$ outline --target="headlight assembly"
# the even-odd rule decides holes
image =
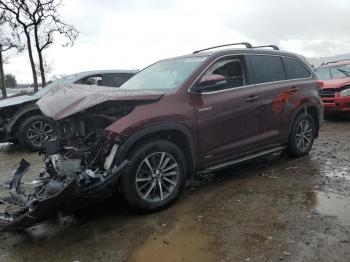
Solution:
[[[340,93],[340,97],[343,97],[350,96],[350,86],[347,86],[347,89],[342,90]]]

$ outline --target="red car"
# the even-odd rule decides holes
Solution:
[[[323,101],[325,113],[329,114],[334,113],[350,113],[350,59],[348,60],[344,60],[326,63],[316,70],[317,78],[323,81],[321,92],[321,97]]]

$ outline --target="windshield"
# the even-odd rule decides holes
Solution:
[[[45,94],[48,91],[54,87],[61,85],[67,84],[71,84],[74,79],[79,75],[77,74],[72,74],[74,75],[70,75],[66,76],[54,81],[51,83],[40,89],[35,95],[41,96]]]
[[[329,68],[325,67],[327,68],[320,68],[316,70],[316,74],[318,79],[323,80],[327,80],[331,79],[330,71]]]
[[[164,90],[173,89],[179,87],[190,75],[207,57],[188,57],[186,58],[177,58],[165,60],[160,61],[148,67],[133,77],[121,86],[121,88],[129,89],[144,90]]]
[[[350,64],[348,64],[346,65],[336,66],[332,67],[326,67],[320,68],[316,70],[317,77],[321,80],[324,80],[337,79],[350,77]]]

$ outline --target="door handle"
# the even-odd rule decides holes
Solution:
[[[258,96],[254,95],[249,96],[245,101],[248,102],[254,102],[258,100]]]
[[[292,87],[292,88],[288,90],[291,92],[296,92],[300,89],[296,87]]]

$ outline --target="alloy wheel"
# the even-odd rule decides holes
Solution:
[[[54,133],[54,129],[52,125],[52,124],[42,121],[34,121],[27,130],[26,133],[26,137],[33,145],[37,147],[41,147],[42,143],[47,140],[53,137]]]
[[[297,147],[300,152],[304,152],[308,150],[312,142],[313,129],[310,121],[306,119],[302,119],[304,120],[300,121],[297,127],[296,132],[296,145]]]
[[[177,161],[173,156],[168,153],[164,152],[157,152],[153,153],[142,160],[137,170],[136,177],[135,181],[136,185],[137,192],[142,199],[149,202],[158,202],[162,201],[167,198],[173,193],[177,186],[179,181],[179,171],[180,173],[179,165]]]

